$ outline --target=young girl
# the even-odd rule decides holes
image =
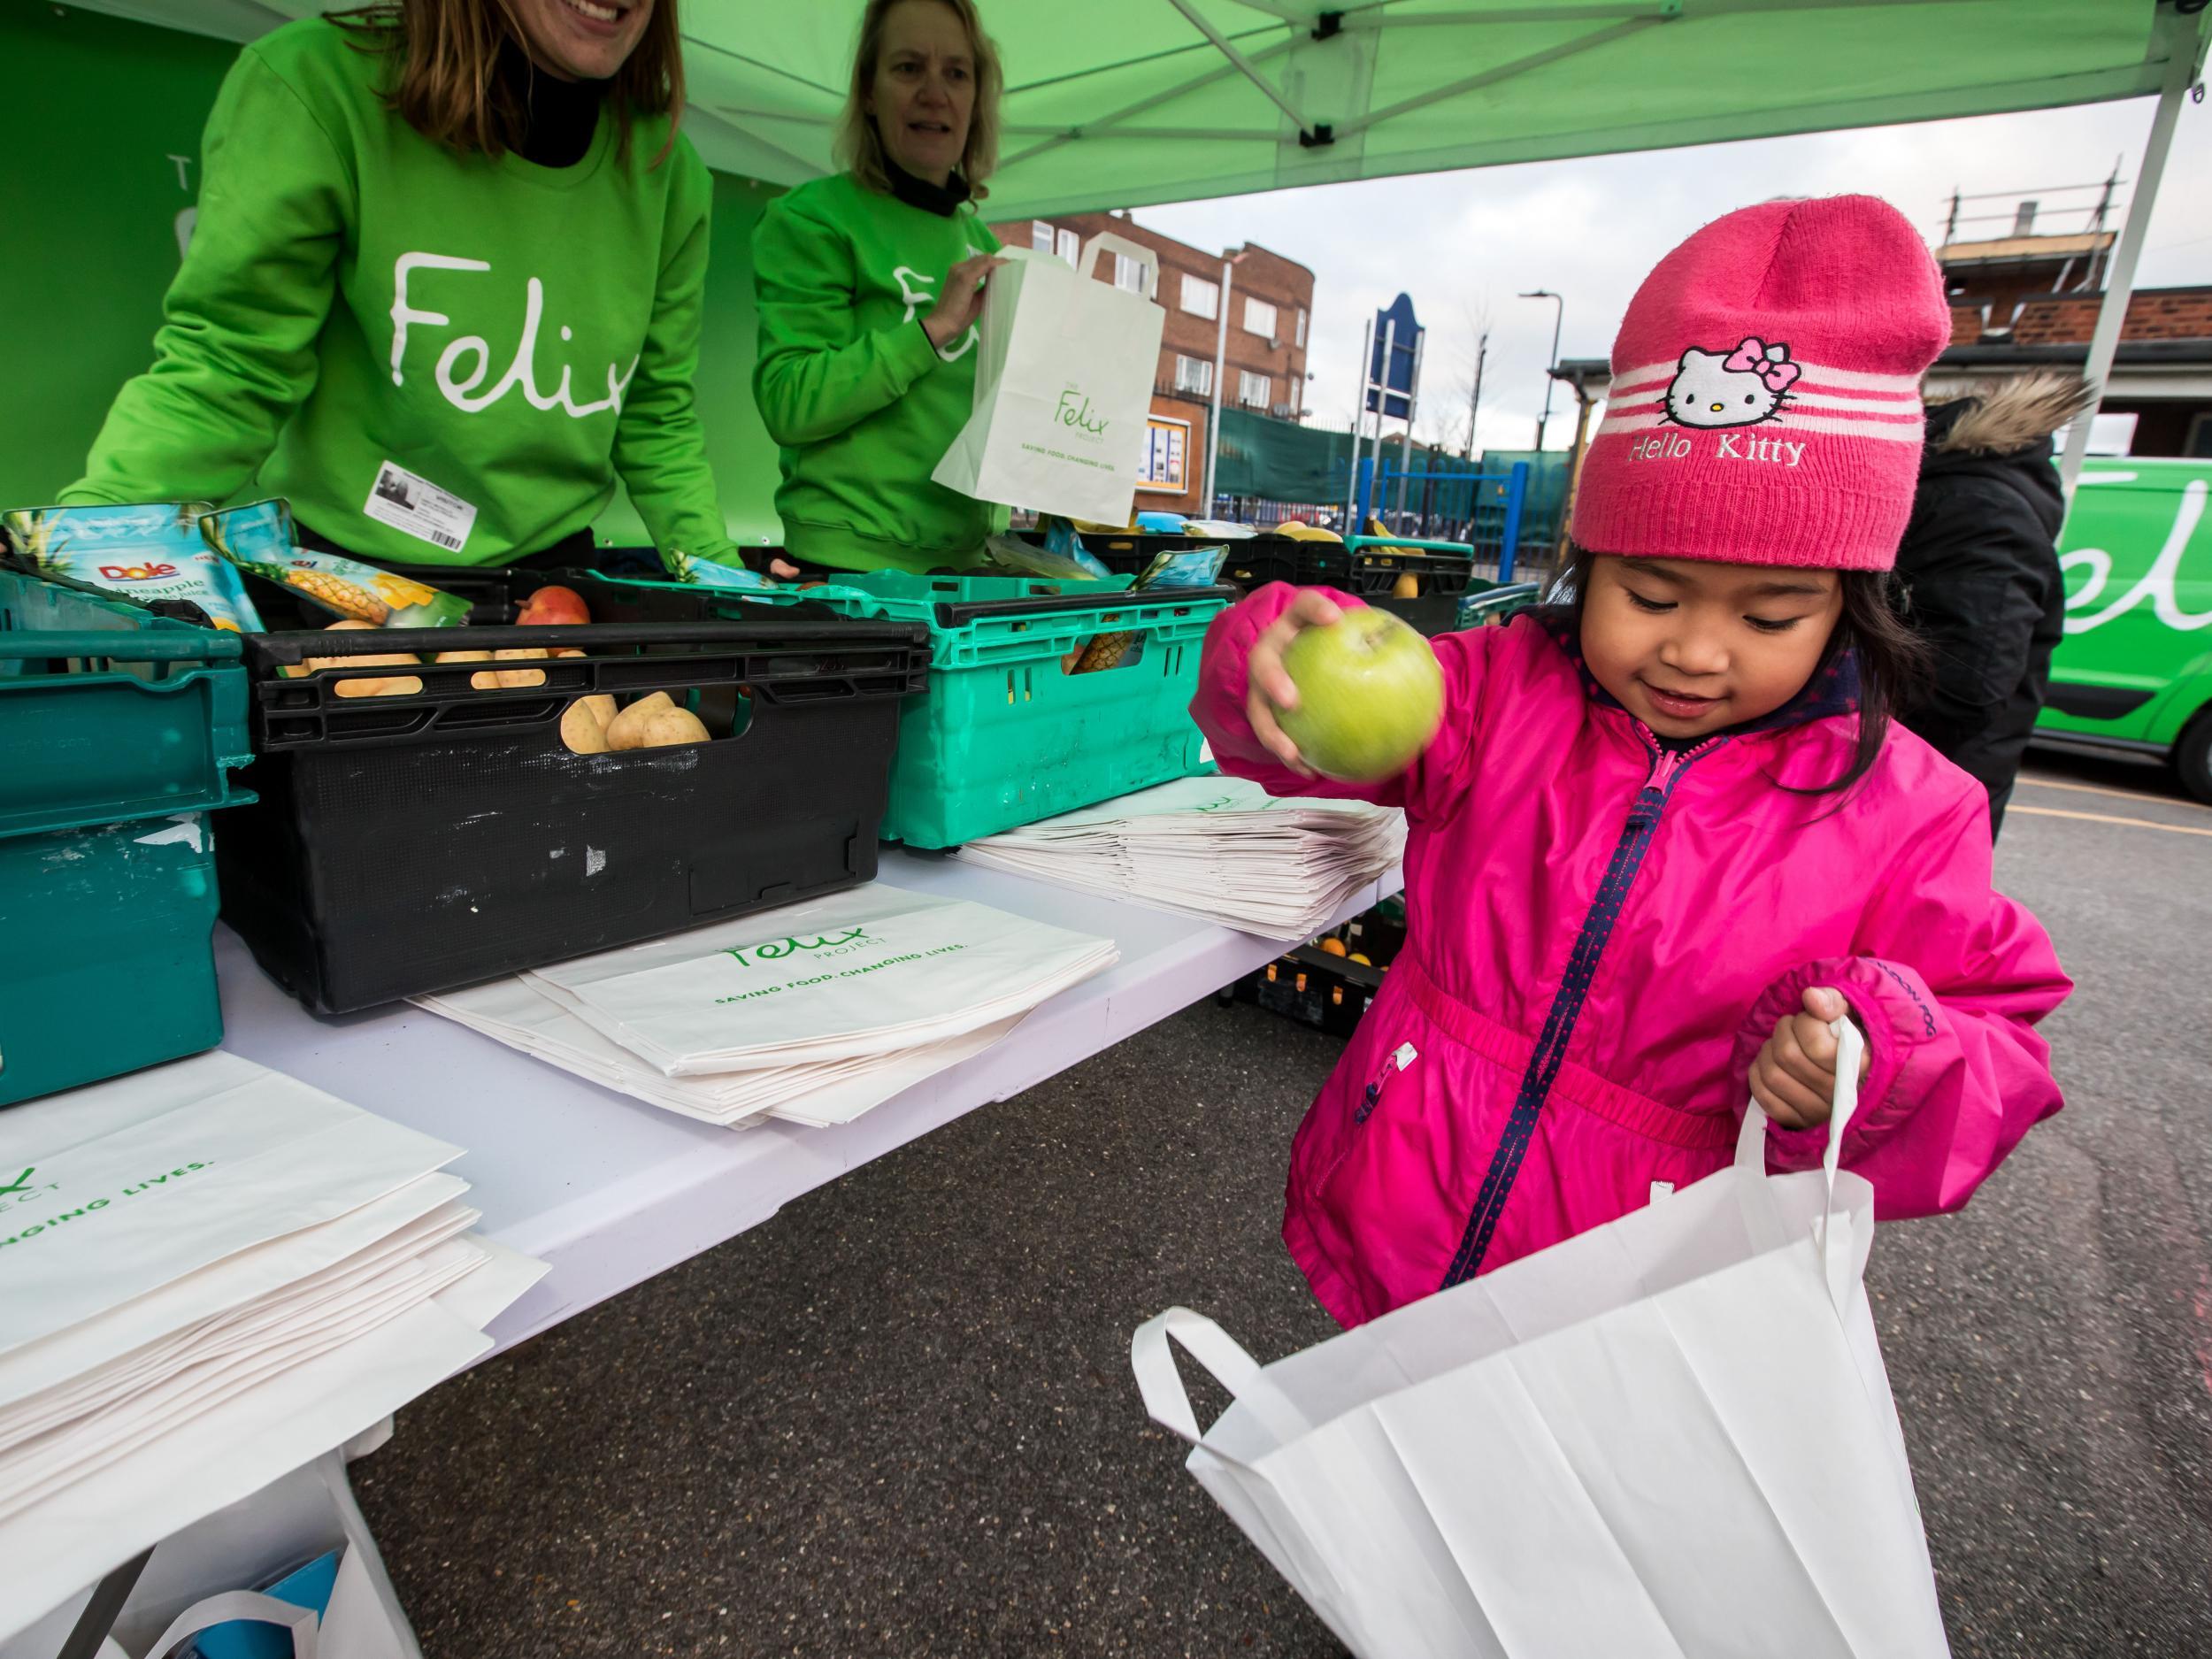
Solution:
[[[1442,728],[1406,774],[1364,789],[1315,779],[1273,716],[1296,701],[1280,655],[1297,630],[1333,621],[1349,597],[1272,585],[1224,614],[1209,634],[1194,713],[1225,770],[1284,794],[1358,794],[1406,809],[1409,939],[1293,1146],[1284,1237],[1323,1303],[1355,1324],[1618,1217],[1727,1164],[1747,1101],[1769,1114],[1771,1167],[1813,1168],[1824,1144],[1839,1017],[1864,1029],[1868,1060],[1843,1161],[1873,1183],[1884,1218],[1955,1210],[2061,1098],[2033,1025],[2071,989],[2040,926],[1993,888],[1985,792],[1888,718],[1913,646],[1886,603],[1885,585],[1912,501],[1922,427],[1917,381],[1947,339],[1948,314],[1937,268],[1909,222],[1879,200],[1849,197],[1764,205],[1717,220],[1667,257],[1632,300],[1616,347],[1609,412],[1586,456],[1575,504],[1576,603],[1434,641],[1448,691]]]

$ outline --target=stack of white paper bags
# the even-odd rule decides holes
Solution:
[[[416,999],[420,1006],[611,1089],[705,1122],[744,1127],[771,1117],[818,1126],[843,1123],[997,1041],[1033,1007],[1117,961],[1113,941],[1048,926],[972,902],[872,886],[574,961],[457,993]]]
[[[1405,832],[1402,812],[1355,801],[1271,797],[1256,784],[1224,776],[1179,780],[970,843],[958,855],[972,862],[1218,923],[1272,939],[1303,941],[1327,926],[1346,902],[1402,861]]]
[[[149,1545],[351,1439],[491,1348],[483,1327],[543,1271],[542,1266],[468,1233],[480,1213],[462,1202],[468,1183],[442,1171],[461,1149],[383,1119],[241,1058],[219,1052],[0,1111],[0,1637],[12,1633]]]

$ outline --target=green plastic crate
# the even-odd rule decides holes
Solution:
[[[211,1048],[223,1035],[211,942],[219,904],[208,811],[253,798],[231,784],[227,772],[249,762],[245,682],[237,636],[165,618],[86,587],[0,569],[0,1106]]]
[[[905,700],[883,836],[918,849],[944,849],[1214,767],[1187,710],[1196,688],[1200,647],[1209,624],[1238,594],[1227,586],[1130,595],[1130,578],[1064,582],[1011,577],[939,577],[887,572],[853,577],[847,584],[753,594],[727,589],[714,595],[731,603],[818,603],[843,615],[922,623],[931,630],[932,655],[928,689]],[[1064,672],[1063,660],[1098,634],[1134,632],[1140,641],[1117,667],[1079,675]]]

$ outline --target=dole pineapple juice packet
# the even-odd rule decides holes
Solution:
[[[197,529],[206,546],[242,571],[292,588],[312,603],[340,617],[366,622],[377,627],[418,628],[455,626],[466,622],[470,602],[408,577],[342,556],[297,547],[287,503],[274,499],[203,515]]]
[[[228,632],[259,632],[264,627],[237,571],[204,544],[198,526],[205,503],[157,503],[124,505],[58,506],[0,511],[0,535],[20,562],[35,574],[65,578],[143,602],[176,601],[195,603],[213,626]]]

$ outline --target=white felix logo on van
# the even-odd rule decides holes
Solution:
[[[503,374],[486,390],[479,392],[491,371],[492,352],[488,342],[480,335],[463,335],[449,342],[435,361],[435,382],[447,401],[463,412],[476,413],[497,403],[518,387],[534,408],[563,411],[575,419],[619,410],[640,359],[634,356],[627,369],[618,372],[611,362],[606,368],[606,397],[580,404],[574,400],[571,368],[564,365],[557,388],[549,395],[540,391],[534,378],[534,364],[544,301],[542,284],[533,275],[526,281],[525,322],[515,352]],[[391,365],[394,385],[404,385],[403,365],[411,328],[418,325],[440,328],[451,326],[451,318],[444,312],[418,308],[409,302],[410,274],[422,269],[474,273],[490,273],[492,266],[483,260],[411,251],[399,257],[395,265]],[[559,330],[564,342],[572,339],[572,330],[564,324]],[[473,361],[465,378],[457,373],[465,360]]]
[[[2201,479],[2190,480],[2183,488],[2170,533],[2151,567],[2123,595],[2091,614],[2080,615],[2102,600],[2112,579],[2113,561],[2108,549],[2085,547],[2070,550],[2060,560],[2062,569],[2070,573],[2079,566],[2088,572],[2083,586],[2067,599],[2064,631],[2070,634],[2090,632],[2148,602],[2159,621],[2170,629],[2186,633],[2212,626],[2212,611],[2189,613],[2179,605],[2177,581],[2185,553],[2206,510],[2208,486]],[[2103,480],[2093,474],[2081,480],[2085,486]],[[2132,474],[2107,474],[2116,479],[2132,478]]]

